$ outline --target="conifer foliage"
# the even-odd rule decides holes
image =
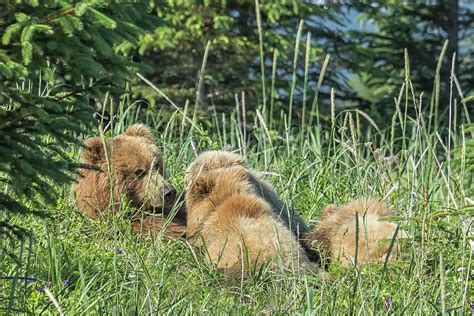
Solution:
[[[146,1],[123,2],[113,1],[16,0],[3,2],[0,17],[0,195],[0,230],[9,235],[22,231],[7,221],[8,212],[45,215],[42,209],[43,202],[52,201],[54,185],[66,183],[72,179],[73,160],[64,152],[71,144],[76,143],[75,135],[91,126],[93,109],[91,99],[100,97],[105,92],[118,93],[138,65],[118,53],[120,45],[136,45],[140,36],[146,31],[157,27],[157,18],[147,14],[150,2]]]

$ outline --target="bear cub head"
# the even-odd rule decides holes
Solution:
[[[150,129],[143,124],[133,124],[124,133],[105,140],[98,137],[92,137],[85,141],[81,161],[84,167],[80,171],[81,175],[75,186],[77,204],[81,212],[90,217],[95,218],[109,209],[112,204],[119,205],[124,196],[131,207],[147,210],[154,210],[167,214],[176,202],[176,190],[164,179],[162,155],[156,145]]]
[[[234,167],[241,166],[239,167],[247,168],[247,163],[244,157],[237,154],[226,151],[211,150],[201,153],[190,165],[187,169],[185,177],[186,189],[187,192],[190,192],[195,180],[199,178],[202,175],[208,172],[216,169]]]
[[[196,178],[188,178],[189,183],[186,195],[187,221],[188,230],[191,234],[200,228],[202,223],[208,220],[211,215],[219,209],[221,212],[220,216],[221,220],[232,218],[235,214],[231,214],[235,211],[231,207],[227,212],[222,212],[221,206],[228,204],[227,201],[236,196],[245,196],[249,199],[257,199],[252,186],[248,179],[248,172],[245,168],[238,166],[232,166],[227,168],[217,168],[198,174]]]

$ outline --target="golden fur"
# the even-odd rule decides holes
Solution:
[[[218,168],[227,168],[235,166],[239,166],[246,169],[249,183],[253,188],[256,194],[270,204],[273,213],[289,227],[297,236],[308,231],[307,226],[292,208],[282,202],[278,194],[274,189],[271,184],[262,179],[254,170],[250,169],[245,158],[237,154],[225,151],[206,151],[198,156],[188,168],[185,180],[189,189],[190,179],[196,179],[199,175]]]
[[[122,134],[104,141],[98,137],[86,139],[81,157],[81,163],[85,166],[80,171],[80,175],[74,187],[77,205],[80,211],[85,215],[92,218],[97,218],[100,214],[118,208],[124,196],[132,208],[147,210],[156,210],[161,213],[168,213],[176,201],[176,190],[164,179],[162,158],[149,128],[141,124],[136,124],[131,126]],[[154,230],[162,227],[160,217],[150,217],[145,220],[143,225],[134,224],[134,230],[138,231],[137,227],[144,228],[144,233],[150,233]],[[183,235],[174,233],[175,229],[170,229],[171,234],[177,237]],[[184,219],[181,224],[184,231]]]
[[[254,186],[250,180],[251,174],[243,165],[242,160],[229,159],[226,154],[222,160],[216,159],[207,160],[211,157],[216,158],[215,154],[204,153],[193,162],[189,168],[185,179],[187,186],[186,200],[187,212],[187,237],[191,244],[205,253],[207,259],[218,267],[230,271],[249,271],[249,265],[257,268],[267,262],[280,262],[283,267],[297,271],[314,267],[290,230],[275,215],[270,204],[262,198],[256,194]]]
[[[305,235],[306,241],[314,247],[318,247],[320,251],[332,260],[340,260],[343,264],[347,266],[355,262],[356,252],[357,254],[357,263],[382,263],[385,261],[389,246],[397,228],[396,224],[389,222],[381,221],[381,217],[388,215],[389,211],[384,203],[370,198],[362,198],[350,202],[341,206],[331,205],[326,206],[322,211],[319,225],[311,232]],[[393,248],[389,259],[396,258],[396,249]],[[356,215],[358,219],[358,235],[356,238]],[[399,231],[399,235],[404,233]]]

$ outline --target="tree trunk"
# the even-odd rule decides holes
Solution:
[[[446,30],[448,34],[448,38],[449,42],[448,46],[447,51],[449,57],[450,65],[452,60],[453,55],[456,51],[455,68],[455,74],[457,77],[458,73],[457,55],[458,53],[458,45],[459,37],[458,39],[459,27],[458,22],[459,0],[448,0],[448,21],[446,26]]]
[[[448,37],[449,42],[447,50],[448,58],[448,64],[451,72],[453,59],[453,54],[456,53],[454,60],[454,75],[458,78],[459,69],[458,60],[459,25],[458,21],[459,17],[459,0],[447,0],[448,12],[448,22],[447,20],[446,30]],[[461,102],[457,102],[457,109],[452,108],[456,111],[456,126],[458,126],[461,121],[462,113]],[[453,96],[458,95],[454,91],[457,89],[453,85]],[[452,106],[454,106],[454,99],[452,102]],[[451,78],[448,79],[451,80]]]

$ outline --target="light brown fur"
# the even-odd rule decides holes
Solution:
[[[157,216],[149,215],[143,218],[143,220],[137,220],[133,221],[132,225],[132,229],[134,233],[139,234],[143,236],[153,236],[158,235],[162,233],[165,240],[183,239],[186,235],[186,226],[182,222],[174,220],[175,221],[170,221],[162,216],[156,215]]]
[[[163,164],[161,154],[156,145],[151,132],[147,127],[141,124],[136,124],[131,126],[122,134],[103,141],[100,137],[92,137],[85,141],[80,163],[84,165],[80,170],[80,175],[74,187],[77,205],[80,211],[85,215],[92,218],[96,218],[101,214],[118,208],[124,197],[133,209],[152,210],[167,214],[176,201],[176,193],[173,187],[163,178]],[[160,217],[147,217],[143,225],[133,224],[136,232],[140,226],[145,234],[150,233],[155,229],[161,229],[162,225]],[[177,222],[172,225],[175,229],[168,227],[170,234],[177,237],[183,234],[177,232]],[[184,229],[184,222],[180,225]]]
[[[215,160],[211,161],[212,168],[207,165],[202,165],[199,156],[196,163],[191,164],[186,175],[187,191],[186,197],[187,213],[187,236],[193,246],[204,251],[207,259],[218,267],[230,271],[248,271],[247,259],[251,266],[257,268],[268,262],[280,262],[283,267],[297,271],[314,267],[290,230],[274,215],[271,205],[256,194],[253,184],[249,180],[249,171],[239,163],[222,164]]]
[[[381,221],[382,216],[390,215],[386,205],[379,201],[369,198],[362,198],[353,201],[341,206],[331,205],[326,206],[322,211],[319,224],[312,232],[305,234],[305,239],[315,247],[319,247],[319,250],[329,257],[334,261],[340,260],[346,266],[355,262],[356,252],[357,252],[357,263],[384,263],[390,243],[395,233],[397,225],[393,223]],[[394,259],[396,256],[396,249],[393,249],[389,259]],[[356,215],[358,219],[358,235],[356,238]],[[399,231],[399,235],[404,233]]]
[[[257,172],[249,168],[246,159],[242,156],[226,151],[206,151],[199,155],[187,169],[185,181],[189,190],[190,183],[190,179],[195,179],[200,175],[212,170],[237,166],[245,168],[247,173],[247,181],[253,189],[255,194],[270,204],[273,214],[285,223],[294,233],[297,236],[308,231],[307,226],[292,208],[282,202],[279,196],[270,183],[261,178]]]

